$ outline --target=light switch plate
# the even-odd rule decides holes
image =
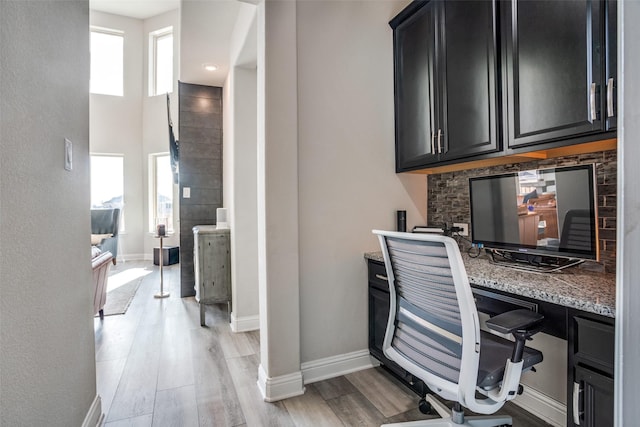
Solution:
[[[190,187],[183,187],[183,198],[190,198]]]
[[[72,143],[69,139],[65,138],[65,153],[64,162],[65,160],[64,166],[65,170],[70,171],[72,170]]]

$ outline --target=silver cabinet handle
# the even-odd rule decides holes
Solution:
[[[437,145],[438,149],[438,154],[441,154],[442,152],[441,144],[442,130],[440,129],[438,129],[438,141]]]
[[[381,280],[388,281],[388,277],[386,276],[384,276],[380,274],[376,274],[375,277]]]
[[[607,82],[607,113],[608,117],[613,117],[614,115],[614,102],[613,98],[614,94],[614,80],[613,78],[609,78]]]
[[[435,147],[435,132],[432,132],[431,139],[431,152],[432,154],[436,154]]]
[[[573,393],[573,420],[575,425],[580,425],[580,416],[579,418],[580,413],[579,408],[579,399],[581,391],[580,387],[580,383],[576,382],[574,382]]]
[[[590,87],[590,122],[592,123],[597,119],[596,110],[596,83],[592,83]]]

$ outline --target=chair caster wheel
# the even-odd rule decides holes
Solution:
[[[419,411],[423,414],[431,414],[432,410],[432,405],[423,398],[419,401],[418,405]]]

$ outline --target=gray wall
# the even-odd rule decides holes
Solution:
[[[0,242],[0,426],[80,426],[96,398],[91,270],[89,244],[89,4],[85,1],[3,1],[0,9]],[[73,141],[73,171],[64,170],[64,137]]]
[[[216,224],[216,209],[222,206],[222,88],[190,84],[179,82],[179,143],[180,155],[179,168],[180,190],[180,239],[181,293],[182,297],[195,295],[194,282],[193,246],[194,242],[192,229],[194,225]],[[183,198],[185,186],[190,188],[191,198]]]
[[[640,95],[640,54],[638,50],[638,40],[640,40],[640,28],[637,24],[640,19],[640,2],[630,1],[622,1],[618,3],[619,17],[619,41],[618,64],[623,63],[620,59],[624,56],[624,68],[618,70],[619,113],[622,117],[618,133],[619,139],[620,185],[618,190],[620,207],[618,234],[619,240],[619,250],[617,283],[616,354],[615,376],[616,386],[615,392],[616,410],[615,426],[620,427],[636,425],[640,416],[640,406],[637,402],[640,394],[640,329],[637,325],[640,306],[640,288],[637,283],[640,272],[640,217],[638,208],[640,201],[638,186],[640,179],[640,169],[637,164],[640,157],[640,106],[638,102]]]

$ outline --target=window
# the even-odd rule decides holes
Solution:
[[[165,224],[168,232],[174,232],[173,209],[173,176],[170,161],[170,157],[168,153],[163,153],[159,154],[151,154],[150,159],[151,178],[150,181],[152,188],[150,192],[152,199],[150,214],[150,232],[154,232],[157,224]]]
[[[93,27],[91,30],[90,47],[91,56],[90,73],[90,93],[99,94],[118,96],[123,96],[123,57],[124,33],[120,31]]]
[[[173,30],[171,26],[157,31],[151,32],[149,36],[149,92],[150,96],[159,95],[172,92],[173,88]]]
[[[124,156],[115,154],[92,154],[90,157],[91,179],[91,208],[121,208],[120,217],[119,230],[124,233]]]

